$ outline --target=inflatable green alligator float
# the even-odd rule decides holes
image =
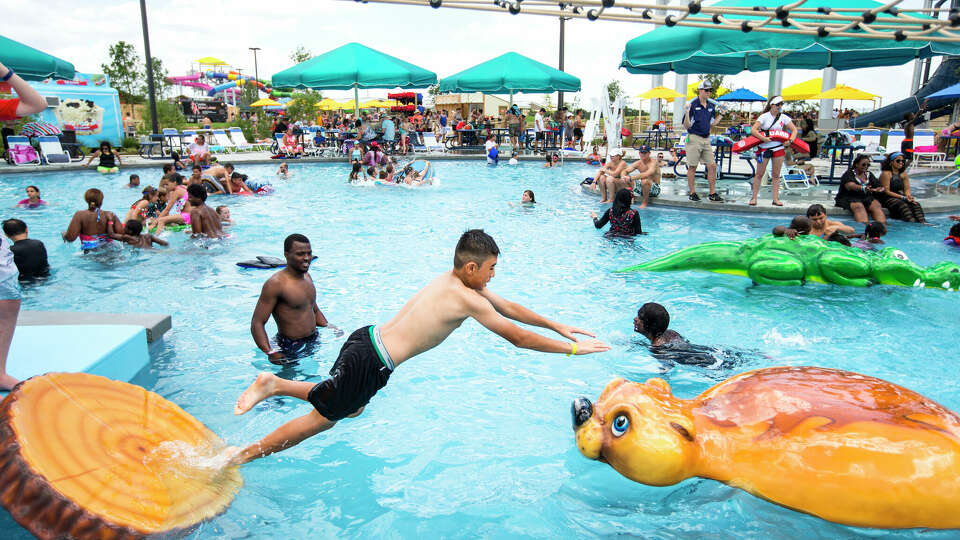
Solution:
[[[811,236],[799,236],[793,239],[768,235],[760,238],[741,241],[722,241],[705,243],[689,247],[650,261],[623,269],[618,272],[698,270],[745,276],[760,284],[785,285],[800,285],[811,282],[851,286],[868,286],[877,284],[937,288],[949,290],[960,290],[960,265],[945,261],[925,268],[910,261],[903,252],[889,247],[876,252],[868,252]]]

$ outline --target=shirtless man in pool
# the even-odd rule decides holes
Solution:
[[[264,284],[251,320],[251,333],[258,348],[266,354],[271,363],[280,365],[296,362],[297,358],[311,355],[318,340],[317,327],[328,327],[329,323],[316,303],[316,290],[308,271],[313,258],[310,242],[304,235],[292,234],[284,240],[284,253],[287,266],[269,278]],[[279,330],[274,340],[277,347],[272,347],[266,333],[265,325],[272,313]]]
[[[234,414],[243,414],[264,399],[274,396],[290,396],[309,402],[314,406],[314,410],[281,426],[258,442],[241,449],[233,448],[226,450],[231,456],[230,464],[242,464],[288,448],[332,427],[341,419],[358,416],[375,393],[386,385],[394,369],[405,361],[440,344],[469,317],[519,347],[545,352],[572,354],[585,354],[610,350],[609,346],[596,339],[577,340],[574,334],[594,335],[577,328],[549,320],[522,306],[497,296],[485,286],[494,275],[499,250],[493,239],[480,229],[464,232],[457,244],[452,271],[442,274],[413,296],[390,321],[383,325],[362,327],[349,337],[330,371],[331,377],[319,383],[281,379],[269,373],[261,373],[237,401]],[[553,340],[515,325],[509,319],[552,330],[572,341]],[[310,256],[307,252],[299,264],[308,265]]]

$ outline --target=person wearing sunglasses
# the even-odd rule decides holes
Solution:
[[[835,206],[849,210],[853,215],[855,220],[860,223],[868,223],[868,211],[873,221],[885,224],[886,218],[881,205],[876,196],[884,190],[879,181],[869,170],[871,159],[869,155],[859,154],[854,158],[851,168],[843,174],[840,180],[840,186],[835,197]]]
[[[752,186],[752,196],[748,204],[752,207],[756,205],[759,190],[768,162],[772,161],[771,173],[772,189],[772,206],[783,206],[779,199],[780,173],[785,157],[785,145],[791,144],[798,136],[798,130],[790,117],[782,113],[784,99],[780,96],[774,96],[768,103],[763,112],[754,123],[750,133],[763,142],[759,145],[757,165]],[[790,139],[785,142],[771,139],[767,136],[770,130],[790,131]],[[762,155],[763,161],[759,160]]]
[[[888,209],[891,218],[909,222],[926,223],[922,207],[911,194],[910,187],[910,180],[905,170],[907,166],[905,153],[899,152],[891,152],[885,159],[881,165],[881,173],[879,181],[884,190],[877,192],[875,196],[882,206]]]

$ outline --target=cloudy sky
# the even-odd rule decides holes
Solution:
[[[260,0],[167,0],[160,2],[147,0],[152,55],[162,59],[171,75],[187,73],[198,57],[216,56],[252,75],[254,58],[248,47],[260,47],[257,64],[262,78],[291,66],[290,53],[301,44],[316,55],[354,40],[436,72],[441,78],[509,51],[516,51],[553,66],[558,62],[559,21],[547,17],[482,13],[452,9],[360,3],[340,0],[271,3]],[[7,4],[2,34],[70,61],[82,72],[101,72],[100,64],[107,62],[108,45],[120,40],[131,42],[143,53],[139,2],[128,0],[99,0],[92,2],[49,0],[32,4],[30,8],[12,9],[13,0],[0,0]],[[618,66],[625,42],[655,27],[633,23],[575,20],[566,22],[566,71],[582,78],[581,102],[587,103],[609,81],[618,79],[630,97],[651,87],[651,76],[629,74]],[[885,103],[908,96],[913,65],[839,72],[838,81],[882,96]],[[725,84],[766,93],[767,72],[730,75]],[[794,70],[784,73],[784,86],[819,76],[819,71]],[[335,99],[348,96],[347,92],[326,92]],[[666,74],[665,85],[673,87],[674,75]],[[386,91],[369,91],[369,97],[382,97]],[[920,7],[920,0],[907,0],[904,5]]]

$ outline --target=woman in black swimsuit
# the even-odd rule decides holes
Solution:
[[[885,223],[886,219],[880,204],[875,198],[876,194],[884,191],[877,178],[869,172],[870,156],[859,154],[854,160],[850,169],[844,173],[840,180],[840,187],[835,198],[835,206],[849,210],[857,222],[868,223],[868,210],[874,221]]]
[[[906,166],[906,156],[901,152],[893,152],[887,156],[881,165],[881,173],[879,181],[884,190],[875,195],[880,204],[889,210],[891,218],[911,222],[926,223],[922,207],[912,196],[910,190],[910,180],[905,171]]]

